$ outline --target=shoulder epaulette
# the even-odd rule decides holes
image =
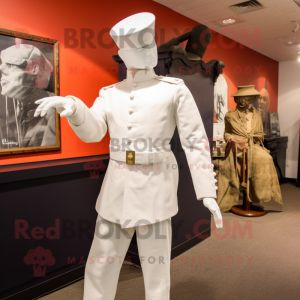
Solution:
[[[170,77],[162,76],[156,76],[155,78],[158,80],[172,84],[181,84],[179,83],[183,82],[183,80],[179,78]]]
[[[118,82],[114,84],[104,87],[102,88],[105,90],[113,87],[123,82],[121,81],[122,82]]]

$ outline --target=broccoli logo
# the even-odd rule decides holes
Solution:
[[[45,277],[47,264],[48,266],[52,266],[54,265],[56,260],[55,259],[52,255],[52,252],[49,250],[47,250],[42,247],[38,247],[34,250],[29,250],[27,254],[24,258],[24,260],[25,264],[29,265],[33,265],[34,275],[34,277]]]
[[[89,170],[90,171],[90,175],[92,179],[98,179],[99,177],[99,173],[100,171],[104,171],[106,170],[106,166],[102,160],[98,160],[96,161],[86,162],[83,167],[84,167],[85,170]]]

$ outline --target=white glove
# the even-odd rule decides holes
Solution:
[[[213,215],[216,227],[219,228],[223,228],[223,222],[221,212],[219,207],[215,199],[213,198],[204,198],[203,201],[204,206],[208,208],[211,212]],[[216,174],[214,171],[214,176],[216,176]],[[215,180],[215,184],[217,182],[216,178]],[[218,189],[217,185],[215,188]]]
[[[60,115],[62,117],[66,117],[75,114],[77,107],[76,103],[72,98],[56,96],[51,96],[53,97],[48,97],[35,101],[35,103],[40,105],[36,108],[36,110],[34,116],[35,117],[39,116],[44,117],[49,109],[51,108],[55,108]]]

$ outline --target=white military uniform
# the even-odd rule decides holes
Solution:
[[[151,68],[148,72],[139,71],[133,79],[130,73],[125,81],[100,89],[100,95],[90,109],[81,101],[75,97],[78,108],[76,114],[68,118],[71,126],[79,138],[87,142],[99,142],[105,135],[108,128],[111,139],[111,158],[96,206],[96,210],[104,219],[121,224],[124,229],[138,225],[141,219],[150,224],[170,218],[178,212],[177,197],[178,171],[175,158],[168,146],[177,124],[181,142],[189,164],[196,195],[199,200],[207,197],[216,198],[216,193],[208,141],[201,117],[192,95],[189,90],[181,79],[157,76]],[[125,150],[130,148],[136,151],[136,165],[128,165],[124,162],[125,152],[117,152],[118,146]],[[157,164],[153,159],[161,160]]]
[[[127,79],[121,82],[101,89],[98,97],[90,109],[80,100],[72,95],[77,104],[77,112],[68,118],[70,124],[77,136],[86,142],[99,142],[104,137],[108,129],[111,139],[109,164],[96,205],[96,209],[99,215],[98,221],[104,219],[110,222],[112,227],[123,232],[118,238],[113,236],[108,240],[97,238],[97,228],[89,257],[125,256],[131,239],[124,238],[126,232],[131,237],[136,229],[144,230],[160,226],[166,235],[166,239],[157,239],[154,235],[146,239],[138,239],[139,254],[147,258],[160,252],[166,263],[142,263],[145,282],[147,300],[169,300],[171,235],[170,218],[178,212],[177,196],[178,174],[176,159],[168,146],[177,124],[180,139],[190,168],[197,199],[216,198],[215,184],[206,134],[198,109],[191,93],[181,79],[159,76],[151,69],[138,71],[133,78],[128,71]],[[87,264],[85,278],[85,300],[103,299],[114,300],[120,264]],[[135,151],[135,165],[126,164],[126,151],[129,147]]]

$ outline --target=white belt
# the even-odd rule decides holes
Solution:
[[[141,164],[143,165],[154,164],[165,161],[167,157],[171,155],[170,145],[167,145],[162,148],[163,147],[157,147],[157,151],[154,152],[146,151],[141,152],[121,149],[117,149],[110,146],[109,145],[110,151],[110,158],[118,161],[125,162],[130,165]]]

